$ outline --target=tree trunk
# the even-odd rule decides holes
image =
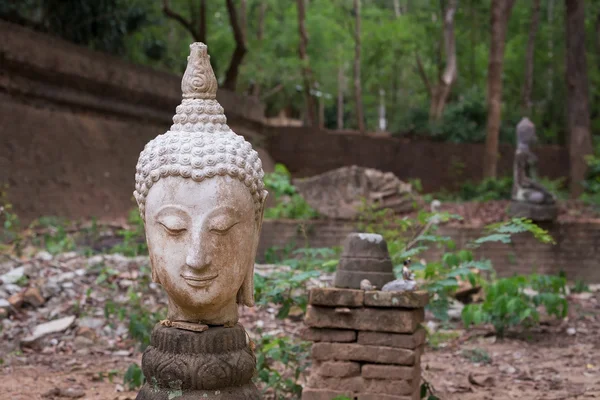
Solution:
[[[487,123],[486,142],[483,167],[483,174],[484,178],[497,178],[497,165],[499,133],[501,122],[502,92],[502,76],[504,52],[507,26],[514,0],[492,0],[491,13],[491,40],[489,61],[488,65],[487,90],[487,106],[488,110]]]
[[[354,0],[354,9],[356,17],[355,22],[355,47],[354,70],[354,76],[355,108],[357,120],[357,125],[358,129],[361,133],[365,133],[365,127],[363,111],[362,97],[361,74],[361,42],[360,38],[361,28],[360,22],[361,22],[361,0]]]
[[[259,43],[259,47],[262,42],[264,38],[264,25],[267,6],[266,0],[261,0],[259,11],[257,29],[257,40]],[[260,97],[261,86],[258,82],[254,82],[254,85],[252,89],[252,95],[256,97]],[[259,72],[263,70],[259,64],[258,68]]]
[[[338,68],[338,85],[337,108],[337,129],[340,130],[344,129],[344,97],[345,85],[344,66],[341,61]]]
[[[525,71],[522,98],[522,111],[524,116],[530,116],[531,112],[531,99],[533,84],[534,62],[535,40],[539,25],[540,5],[540,0],[533,0],[531,22],[529,34],[525,59]]]
[[[444,27],[443,31],[444,45],[446,60],[446,65],[439,79],[438,85],[432,89],[431,93],[430,114],[430,119],[439,120],[441,117],[451,90],[451,88],[457,77],[457,61],[455,40],[454,27],[454,19],[459,0],[449,0],[449,1],[444,11],[443,22]]]
[[[163,13],[168,17],[180,23],[193,37],[194,41],[206,43],[206,0],[200,0],[200,12],[198,16],[198,21],[191,20],[189,21],[185,19],[182,15],[177,13],[170,8],[169,0],[163,0]],[[192,13],[193,18],[194,13]]]
[[[401,14],[400,0],[393,0],[394,12],[397,19]]]
[[[309,62],[309,58],[307,53],[308,39],[305,26],[305,0],[297,0],[298,22],[299,34],[300,38],[299,43],[299,55],[302,65],[302,71],[304,83],[304,89],[306,113],[306,121],[308,126],[314,126],[316,119],[316,109],[314,99],[311,93],[312,81],[312,73]]]
[[[225,80],[223,84],[223,88],[234,91],[236,87],[240,67],[247,50],[241,24],[237,14],[236,8],[233,0],[226,0],[230,23],[232,27],[236,44],[236,46],[226,73]]]
[[[585,25],[584,0],[565,0],[566,8],[566,70],[567,92],[567,114],[569,137],[570,183],[569,188],[572,199],[578,197],[584,190],[582,185],[587,169],[587,165],[584,157],[593,152],[590,124],[589,98],[585,40],[586,36]]]

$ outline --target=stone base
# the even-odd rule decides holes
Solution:
[[[251,381],[255,371],[256,360],[253,352],[249,346],[244,328],[239,324],[231,328],[213,327],[203,332],[196,332],[163,326],[157,323],[152,333],[151,344],[144,353],[142,360],[142,369],[147,381],[135,400],[167,400],[173,398],[184,400],[200,399],[239,400],[256,400],[261,399],[258,390]]]
[[[530,219],[535,222],[548,221],[552,221],[557,218],[558,208],[556,204],[544,204],[546,205],[535,204],[512,200],[508,210],[508,215],[512,217],[521,217]]]
[[[335,287],[340,288],[345,288],[360,289],[360,282],[365,279],[368,279],[370,283],[379,289],[389,282],[395,279],[393,272],[376,272],[352,271],[337,269],[334,280]]]

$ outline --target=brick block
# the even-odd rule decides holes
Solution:
[[[330,329],[325,328],[323,329],[317,328],[313,328],[305,327],[300,331],[300,336],[303,340],[315,342],[355,342],[357,337],[357,332],[352,330]]]
[[[309,304],[332,307],[362,307],[364,300],[364,291],[362,290],[334,288],[313,288],[310,292]]]
[[[367,346],[354,343],[330,343],[323,342],[313,344],[311,352],[313,360],[322,361],[332,360],[345,361],[355,361],[373,363],[413,366],[418,361],[421,353],[421,349],[412,350],[379,346]]]
[[[413,366],[403,366],[379,364],[364,364],[361,369],[361,375],[363,378],[376,379],[408,380],[409,381],[420,380],[421,372],[420,363]]]
[[[420,326],[413,334],[400,334],[376,332],[370,332],[364,331],[358,332],[358,338],[357,340],[359,344],[403,348],[410,349],[414,349],[425,343],[426,337],[426,330]]]
[[[342,361],[326,361],[322,362],[316,362],[311,369],[311,373],[315,373],[322,376],[327,377],[348,377],[357,376],[361,375],[361,368],[360,364],[356,362]]]
[[[307,385],[310,387],[339,391],[348,392],[359,392],[364,390],[364,380],[361,376],[340,378],[338,377],[326,377],[315,374],[310,374]]]
[[[415,385],[412,381],[398,380],[370,379],[365,379],[361,377],[351,377],[345,378],[325,377],[311,373],[308,383],[309,387],[325,389],[336,391],[346,392],[378,394],[399,395],[412,395],[415,390]]]
[[[352,392],[346,391],[337,391],[326,389],[321,389],[315,388],[305,387],[302,392],[302,400],[330,400],[335,398],[339,396],[346,396],[351,398],[355,397]],[[409,398],[405,399],[409,400]]]
[[[364,296],[364,303],[366,306],[381,307],[406,308],[423,308],[429,303],[429,293],[425,291],[405,292],[401,292],[367,291]]]
[[[347,313],[336,313],[334,308],[315,306],[309,306],[305,319],[305,322],[308,326],[318,328],[332,328],[347,329],[363,331],[374,331],[398,333],[414,333],[424,319],[424,309],[392,309],[370,308],[360,308],[352,309]]]
[[[421,400],[420,395],[420,391],[418,390],[411,395],[400,396],[396,395],[379,394],[365,393],[359,393],[354,395],[355,400]]]

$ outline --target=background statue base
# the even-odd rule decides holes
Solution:
[[[535,222],[553,221],[557,218],[558,212],[558,208],[556,204],[535,204],[512,200],[508,210],[508,215],[512,217],[521,217],[530,219]]]
[[[238,324],[232,328],[212,327],[203,332],[196,332],[163,326],[158,323],[152,331],[151,344],[145,351],[142,360],[142,369],[147,381],[138,394],[135,400],[167,400],[175,398],[179,400],[211,399],[228,400],[260,400],[259,391],[252,382],[256,364],[256,358],[248,342],[247,335],[243,327]]]

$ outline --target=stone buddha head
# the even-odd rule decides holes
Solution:
[[[535,127],[531,120],[524,116],[517,126],[517,144],[522,146],[524,145],[530,147],[534,146],[537,142],[537,137]]]
[[[135,197],[144,223],[152,268],[152,279],[163,286],[169,297],[168,319],[174,321],[196,322],[211,325],[234,325],[238,319],[238,304],[254,306],[253,284],[254,266],[267,194],[264,189],[262,165],[257,153],[243,137],[236,134],[227,126],[224,111],[216,99],[217,83],[205,44],[193,42],[182,82],[183,101],[177,108],[170,130],[150,141],[141,153],[137,164]]]

